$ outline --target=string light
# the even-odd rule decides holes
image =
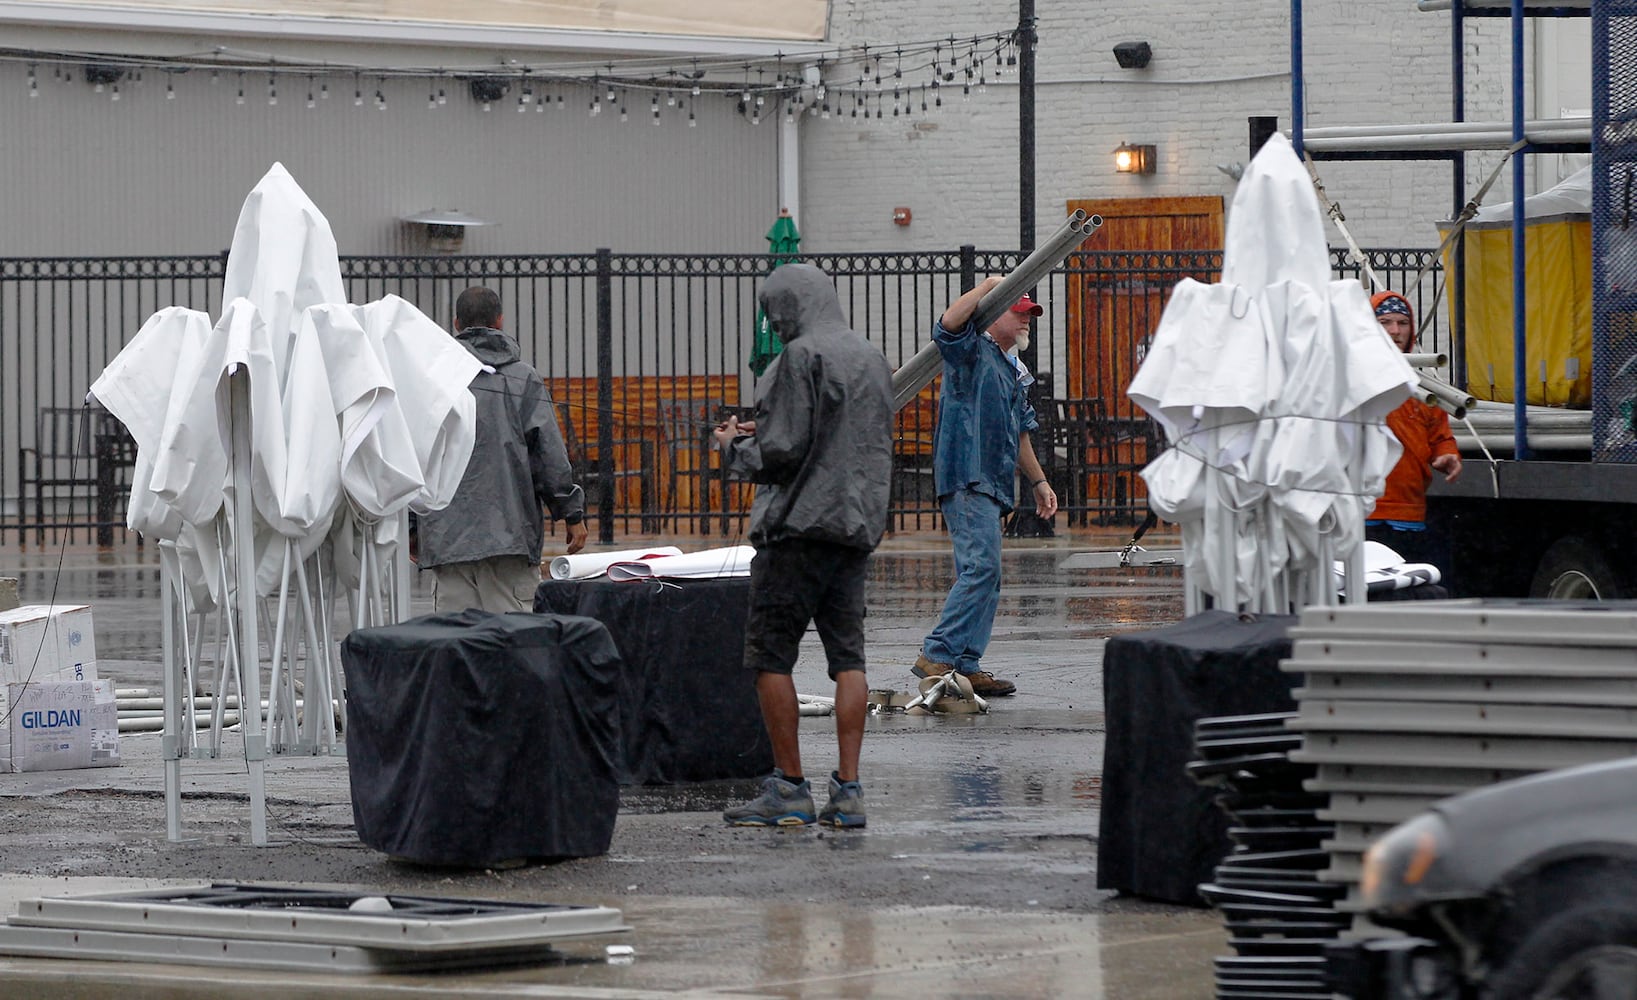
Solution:
[[[662,106],[687,117],[691,128],[698,125],[697,99],[708,91],[731,100],[738,114],[754,126],[783,106],[787,123],[800,116],[870,118],[886,117],[886,90],[892,90],[893,118],[913,117],[917,103],[922,113],[943,107],[942,87],[960,79],[962,100],[969,100],[973,89],[986,95],[991,73],[1002,83],[1018,64],[1019,34],[1014,30],[987,36],[951,37],[919,43],[844,46],[820,55],[800,56],[800,69],[784,53],[732,62],[693,58],[683,68],[649,69],[640,58],[606,64],[585,76],[572,71],[545,73],[516,65],[463,69],[403,67],[377,70],[379,86],[372,89],[377,109],[385,110],[387,77],[426,80],[428,109],[446,105],[449,78],[463,84],[469,75],[519,87],[516,110],[545,112],[555,89],[557,106],[564,109],[568,92],[588,88],[588,112],[593,116],[618,107],[621,121],[630,121],[630,103],[648,93],[651,125],[663,122]],[[255,66],[222,65],[207,57],[196,61],[112,57],[108,64],[84,64],[86,88],[119,101],[128,85],[141,82],[145,70],[164,72],[166,101],[177,99],[176,74],[198,69],[217,85],[223,73],[237,72],[240,78],[233,100],[242,106],[246,73],[267,72],[267,103],[276,107],[281,76],[306,76],[306,108],[330,97],[327,77],[355,76],[354,105],[363,105],[361,68],[264,61]],[[51,62],[54,80],[73,80],[74,53],[13,52],[0,59],[25,65],[29,97],[38,96],[41,62]]]

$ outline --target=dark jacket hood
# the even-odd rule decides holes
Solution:
[[[803,335],[817,331],[837,331],[850,329],[844,315],[832,281],[824,271],[812,265],[793,262],[776,269],[764,282],[759,293],[759,304],[782,340],[787,343]]]
[[[470,327],[459,332],[456,337],[473,355],[486,364],[496,368],[519,361],[521,356],[518,342],[503,331],[484,327]]]

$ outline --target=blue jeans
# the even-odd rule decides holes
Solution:
[[[953,665],[958,672],[969,674],[980,670],[980,660],[989,643],[1000,594],[1002,533],[1002,507],[995,498],[964,488],[941,499],[942,512],[954,546],[956,577],[943,608],[939,622],[923,643],[923,653],[929,660]]]

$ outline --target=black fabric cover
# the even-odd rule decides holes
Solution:
[[[1199,718],[1295,711],[1292,690],[1300,676],[1284,674],[1277,665],[1292,652],[1288,633],[1298,616],[1242,616],[1214,609],[1161,629],[1109,638],[1103,654],[1106,730],[1096,885],[1169,902],[1204,905],[1196,890],[1199,884],[1212,881],[1214,868],[1230,850],[1226,817],[1214,803],[1214,791],[1194,783],[1184,768],[1194,756],[1193,728]]]
[[[596,620],[524,613],[496,614],[470,609],[351,633],[341,642],[348,712],[347,750],[355,827],[362,842],[383,852],[423,863],[477,865],[514,858],[600,855],[609,847],[619,803],[616,693],[620,656],[606,629]]]
[[[535,591],[534,610],[593,617],[607,626],[624,662],[618,685],[618,714],[623,744],[622,783],[659,784],[764,776],[773,768],[772,753],[755,689],[753,672],[743,667],[743,643],[750,585],[747,577],[715,579],[617,582],[544,580]]]

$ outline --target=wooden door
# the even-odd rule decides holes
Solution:
[[[1103,523],[1121,522],[1140,511],[1145,491],[1136,473],[1150,460],[1153,440],[1144,414],[1131,405],[1124,392],[1140,364],[1172,288],[1185,277],[1208,282],[1216,280],[1224,236],[1224,205],[1220,196],[1161,198],[1079,199],[1067,202],[1068,211],[1079,209],[1103,217],[1102,227],[1082,245],[1083,256],[1070,259],[1067,277],[1067,371],[1058,383],[1068,399],[1097,400],[1106,420],[1084,449],[1085,497],[1091,519]]]

